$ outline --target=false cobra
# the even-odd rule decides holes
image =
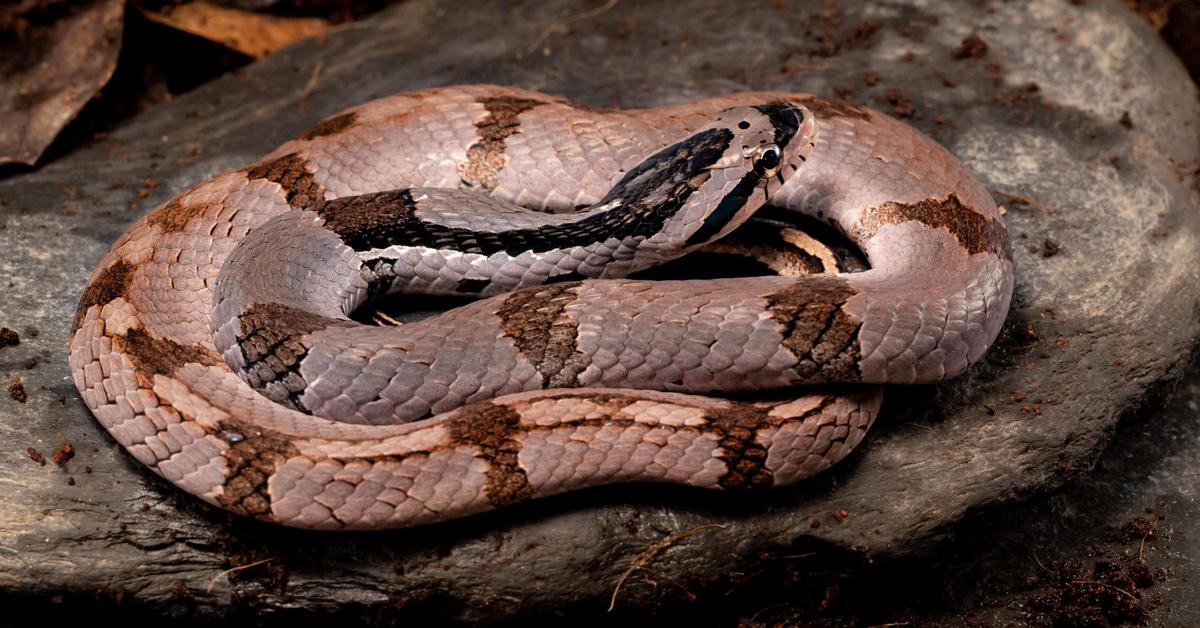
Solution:
[[[983,354],[1002,326],[1012,293],[1012,260],[1003,220],[984,186],[946,150],[908,126],[872,110],[811,95],[745,92],[656,109],[598,110],[539,93],[498,86],[458,86],[401,94],[370,102],[329,118],[251,166],[216,175],[171,200],[131,226],[101,261],[81,296],[69,349],[76,387],[101,424],[138,460],[185,491],[233,512],[292,526],[328,529],[370,529],[430,523],[603,482],[658,481],[727,489],[779,486],[798,481],[839,461],[863,438],[880,405],[877,384],[931,382],[959,374]],[[727,234],[765,204],[827,222],[857,244],[872,265],[865,273],[667,281],[630,280],[623,275],[685,254]],[[480,299],[427,319],[388,329],[354,323],[348,316],[365,301],[389,293],[470,294]]]

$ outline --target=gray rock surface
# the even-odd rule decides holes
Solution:
[[[0,376],[23,378],[29,402],[0,399],[0,589],[10,598],[60,600],[179,615],[284,617],[298,609],[393,617],[437,611],[440,617],[470,620],[526,613],[603,613],[618,582],[617,609],[650,608],[752,578],[769,559],[804,553],[882,560],[924,552],[970,513],[1057,486],[1096,457],[1122,416],[1135,412],[1180,372],[1200,329],[1200,222],[1194,176],[1200,115],[1194,84],[1151,29],[1114,0],[1076,6],[1050,0],[1022,3],[915,0],[830,12],[824,2],[645,4],[611,2],[598,6],[553,2],[448,12],[431,2],[414,0],[320,40],[302,43],[148,112],[107,137],[33,173],[0,182],[0,250],[4,251],[0,324],[21,331],[22,344],[0,350]],[[655,105],[748,88],[836,93],[902,116],[937,138],[974,169],[1007,208],[1019,275],[1008,331],[982,364],[952,383],[896,390],[865,446],[835,470],[793,489],[743,498],[650,486],[609,487],[440,526],[387,533],[336,535],[281,530],[227,517],[160,482],[112,443],[78,400],[67,373],[65,343],[74,303],[95,261],[134,218],[209,175],[251,161],[329,113],[391,92],[461,82],[500,82],[551,92],[599,106]],[[48,455],[65,441],[77,452],[64,466],[31,461],[26,446]],[[988,45],[981,57],[960,42],[974,32]]]

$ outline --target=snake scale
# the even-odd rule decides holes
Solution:
[[[808,94],[740,93],[656,109],[600,111],[529,90],[479,85],[441,88],[380,98],[330,118],[250,166],[216,175],[164,204],[130,227],[98,265],[80,300],[69,350],[76,387],[99,421],[134,457],[182,489],[235,513],[292,526],[326,529],[373,529],[435,522],[593,484],[657,480],[726,490],[778,486],[798,481],[839,461],[862,439],[879,407],[878,387],[852,385],[929,382],[957,375],[987,350],[1006,316],[1013,287],[1011,254],[1004,222],[985,188],[946,149],[908,126],[872,110]],[[668,281],[627,279],[626,274],[676,258],[719,239],[766,204],[827,222],[861,247],[872,268],[860,273]],[[392,328],[355,323],[348,315],[368,299],[395,293],[469,294],[480,299],[423,320]]]

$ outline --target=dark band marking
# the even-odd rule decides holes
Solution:
[[[288,440],[257,428],[232,422],[221,424],[209,433],[231,445],[223,453],[226,466],[226,474],[221,493],[215,497],[221,506],[235,513],[264,520],[271,520],[271,497],[268,490],[268,483],[277,466],[285,460],[301,455],[299,450]]]
[[[387,294],[391,288],[396,277],[395,266],[399,260],[395,258],[385,258],[381,257],[365,261],[360,271],[361,276],[367,283],[367,301],[374,300]]]
[[[271,400],[301,412],[309,412],[300,399],[308,384],[300,372],[300,366],[308,351],[304,338],[307,334],[327,327],[334,322],[329,319],[284,305],[283,304],[256,304],[240,315],[237,342],[245,361],[244,371],[250,386]]]
[[[464,278],[459,281],[456,287],[456,292],[467,294],[478,294],[491,285],[491,279],[482,279]]]
[[[306,140],[310,140],[320,137],[328,136],[340,133],[352,127],[357,123],[358,115],[356,112],[346,112],[323,120],[310,129],[299,135],[299,139]]]
[[[387,246],[359,248],[351,242],[365,244],[379,240],[376,234],[393,232],[413,223],[414,230],[424,223],[412,216],[417,204],[408,188],[339,198],[325,202],[318,210],[319,215],[325,219],[325,227],[337,234],[353,248],[360,251]]]
[[[868,210],[854,230],[856,237],[864,240],[874,236],[881,226],[916,221],[933,228],[945,228],[970,255],[987,252],[998,255],[1008,260],[1012,259],[1010,244],[1006,228],[1000,221],[983,215],[963,204],[956,194],[951,194],[944,199],[930,198],[911,204],[889,202]]]
[[[207,203],[199,203],[186,205],[178,197],[147,216],[146,224],[159,227],[164,234],[181,232],[191,220],[201,215],[212,206]]]
[[[206,366],[225,366],[224,360],[214,351],[198,345],[184,345],[169,339],[154,336],[141,328],[132,328],[122,337],[122,350],[129,359],[138,376],[149,387],[154,375],[172,376],[178,369],[189,363],[194,363]]]
[[[326,202],[319,211],[327,220],[326,227],[339,235],[346,244],[356,251],[380,249],[395,245],[420,246],[487,255],[503,252],[515,256],[528,251],[541,252],[587,245],[613,238],[650,237],[660,232],[666,221],[680,210],[695,189],[696,176],[718,161],[734,137],[729,129],[709,129],[661,151],[627,173],[596,206],[620,202],[611,209],[589,215],[571,223],[488,233],[440,225],[414,216],[415,203],[409,191],[396,191],[341,198]]]
[[[502,335],[511,339],[522,356],[536,367],[542,378],[544,388],[562,388],[578,386],[577,376],[588,364],[587,356],[577,351],[576,342],[578,322],[564,312],[566,307],[576,300],[580,282],[568,282],[518,291],[506,297],[495,315],[500,319]]]
[[[813,95],[809,95],[792,99],[793,101],[806,107],[818,118],[833,118],[838,117],[851,118],[866,121],[871,121],[871,111],[842,101]]]
[[[249,168],[246,172],[248,179],[264,179],[279,184],[283,190],[288,204],[297,209],[315,209],[324,202],[324,189],[307,169],[307,161],[297,153],[290,153],[271,161]]]
[[[122,260],[117,260],[102,271],[94,280],[89,283],[82,294],[74,317],[72,330],[77,330],[82,323],[84,316],[90,307],[98,305],[102,306],[116,299],[125,297],[128,292],[137,267]]]
[[[743,402],[732,402],[729,409],[720,411],[716,417],[710,419],[712,429],[719,435],[722,453],[717,456],[726,462],[727,472],[717,481],[720,486],[727,489],[753,489],[771,487],[774,483],[774,475],[766,466],[768,452],[765,446],[756,441],[759,431],[765,428],[778,428],[789,424],[802,423],[825,412],[838,398],[833,396],[826,396],[815,406],[798,415],[790,416],[770,416],[771,408]],[[831,437],[830,449],[836,443],[844,442],[846,437]]]
[[[492,284],[492,280],[488,278],[463,278],[458,283],[455,289],[457,293],[468,295],[480,294]],[[579,282],[589,277],[577,272],[570,272],[551,276],[543,283],[547,285],[570,282]]]
[[[499,173],[507,163],[507,158],[504,153],[507,138],[521,131],[518,115],[545,103],[544,101],[506,96],[482,98],[478,101],[486,108],[486,115],[476,123],[476,133],[479,139],[467,149],[467,161],[460,164],[457,168],[464,185],[469,188],[479,187],[489,191],[497,186]]]
[[[556,284],[570,282],[578,282],[589,278],[581,273],[572,271],[572,272],[564,273],[550,276],[545,282],[547,284]]]
[[[488,402],[483,402],[464,407],[447,423],[451,445],[475,447],[479,450],[478,457],[488,462],[484,491],[490,503],[495,506],[506,505],[533,497],[535,491],[524,470],[519,466],[518,455],[522,444],[515,438],[520,432],[520,415],[513,409]]]
[[[768,425],[767,409],[760,408],[744,403],[734,403],[727,409],[720,410],[718,415],[711,418],[710,429],[720,437],[719,443],[722,451],[716,456],[725,462],[727,471],[718,479],[718,485],[726,489],[764,488],[773,485],[773,474],[766,468],[767,448],[755,441],[759,429]]]
[[[488,278],[464,278],[459,281],[455,289],[457,293],[468,295],[480,294],[492,284],[492,280]],[[543,283],[547,285],[570,282],[578,282],[588,278],[584,275],[577,272],[570,272],[551,276]]]
[[[859,370],[860,350],[858,343],[858,333],[863,322],[843,309],[843,305],[858,292],[843,278],[817,275],[768,297],[768,307],[772,316],[780,325],[784,344],[796,357],[798,362],[793,368],[806,383],[858,381],[861,375]]]

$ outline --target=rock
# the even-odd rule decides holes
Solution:
[[[651,609],[752,578],[766,559],[815,551],[830,559],[884,560],[926,552],[967,514],[1057,486],[1094,460],[1121,417],[1138,411],[1180,373],[1198,332],[1200,290],[1195,137],[1200,115],[1193,84],[1148,25],[1113,2],[1074,6],[1046,0],[1022,5],[913,0],[880,7],[832,9],[815,0],[747,10],[731,3],[645,6],[609,3],[589,12],[567,2],[446,12],[430,1],[413,0],[320,41],[299,44],[144,114],[103,140],[30,174],[0,182],[7,297],[0,325],[20,330],[21,344],[0,352],[0,375],[12,376],[30,356],[41,363],[20,373],[30,394],[26,405],[0,399],[0,433],[9,445],[0,465],[0,588],[21,600],[58,599],[80,606],[201,617],[287,617],[294,609],[390,618],[435,613],[439,619],[479,620],[524,613],[603,613],[613,595],[618,609]],[[343,107],[393,92],[461,82],[500,82],[551,92],[598,106],[656,105],[748,88],[798,90],[846,97],[904,117],[939,140],[977,171],[1008,211],[1018,273],[1016,297],[1006,333],[981,364],[952,383],[893,390],[883,417],[860,450],[832,471],[793,489],[742,497],[655,486],[618,486],[579,493],[434,527],[384,533],[336,535],[278,529],[228,517],[162,483],[111,442],[78,400],[66,368],[65,342],[77,296],[97,259],[132,220],[185,188],[223,169],[243,165]],[[72,443],[76,456],[62,466],[33,463],[25,449],[53,450]],[[985,44],[956,59],[955,53],[972,34]]]

